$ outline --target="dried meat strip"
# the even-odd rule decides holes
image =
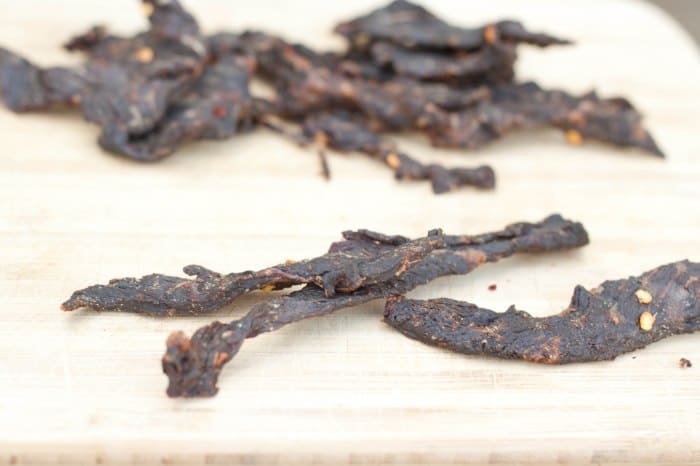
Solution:
[[[146,0],[144,4],[149,15],[150,29],[144,33],[128,38],[109,36],[100,40],[88,50],[88,61],[85,72],[88,83],[82,95],[82,110],[86,119],[99,125],[102,129],[99,139],[100,145],[107,150],[131,157],[135,156],[130,146],[131,139],[143,137],[161,123],[171,103],[182,98],[202,73],[207,55],[206,45],[195,20],[176,0],[165,2]],[[141,160],[150,160],[154,157],[135,157]]]
[[[0,48],[0,94],[6,106],[17,113],[51,109],[57,107],[70,107],[78,104],[84,84],[84,79],[77,71],[62,67],[44,68],[39,67],[28,60],[4,48]]]
[[[511,44],[498,43],[486,46],[476,51],[453,55],[428,51],[417,51],[404,48],[388,42],[376,42],[370,49],[373,60],[380,65],[390,67],[396,74],[422,80],[455,81],[462,83],[487,83],[510,82],[514,76],[514,65],[516,58],[515,47]]]
[[[227,324],[215,322],[196,331],[191,338],[180,332],[172,333],[167,341],[167,351],[163,358],[163,369],[169,379],[168,395],[172,397],[212,396],[216,394],[218,376],[224,365],[234,357],[245,340],[303,319],[324,315],[339,309],[406,292],[442,276],[468,273],[483,263],[496,261],[517,253],[536,253],[581,247],[588,243],[588,236],[582,225],[553,214],[542,222],[513,224],[501,231],[474,236],[442,236],[445,247],[436,249],[401,273],[385,281],[366,285],[349,292],[329,296],[318,286],[311,284],[300,290],[254,307],[242,318]],[[332,246],[331,252],[352,254],[359,244],[380,243],[384,248],[407,243],[404,237],[389,237],[366,231],[344,233],[346,240]]]
[[[594,92],[577,97],[563,91],[543,89],[533,82],[519,84],[506,84],[492,87],[489,99],[481,101],[475,106],[453,113],[448,117],[434,114],[423,128],[434,145],[440,147],[458,147],[474,149],[484,146],[507,133],[518,129],[549,125],[566,131],[567,138],[571,143],[579,144],[586,140],[595,140],[609,143],[622,147],[634,147],[660,157],[665,156],[650,134],[642,125],[642,116],[627,100],[619,97],[602,99]]]
[[[62,305],[62,309],[68,311],[83,307],[104,311],[134,312],[155,315],[166,315],[199,314],[213,311],[233,302],[238,296],[259,289],[281,289],[296,285],[312,283],[321,288],[327,296],[350,292],[367,285],[385,281],[401,274],[434,250],[445,246],[443,235],[438,231],[432,231],[428,236],[411,241],[403,240],[397,245],[395,239],[381,241],[377,235],[356,237],[347,240],[352,247],[346,244],[337,251],[332,247],[328,253],[316,258],[292,263],[284,263],[255,272],[251,271],[223,275],[196,265],[186,266],[183,272],[196,278],[190,279],[154,274],[137,279],[133,278],[115,279],[104,285],[96,285],[77,291]]]
[[[155,127],[147,132],[135,135],[119,133],[118,137],[102,138],[102,144],[106,149],[123,154],[140,161],[155,161],[172,154],[184,143],[204,139],[217,140],[231,138],[235,133],[253,126],[254,110],[253,102],[249,90],[250,65],[244,57],[227,57],[206,68],[201,76],[184,95],[175,102],[169,104],[165,113]]]
[[[381,161],[394,171],[396,178],[400,180],[430,180],[434,193],[439,194],[451,191],[464,186],[472,186],[484,189],[492,189],[495,185],[495,175],[493,169],[488,166],[481,166],[474,168],[446,168],[437,164],[426,165],[397,150],[394,144],[367,129],[367,124],[345,112],[338,112],[330,113],[326,112],[312,115],[304,120],[303,128],[307,137],[322,141],[331,148],[341,151],[356,151],[367,154]]]
[[[546,34],[529,32],[518,21],[502,21],[482,27],[471,29],[451,26],[422,7],[404,0],[395,0],[388,5],[357,18],[337,25],[334,30],[348,39],[357,47],[362,47],[374,41],[388,41],[405,47],[427,49],[442,49],[472,51],[499,40],[517,43],[527,43],[542,47],[569,44],[570,41]]]
[[[512,307],[502,313],[481,308],[473,304],[446,299],[422,300],[409,300],[402,297],[392,297],[387,302],[385,316],[386,322],[410,338],[465,354],[485,355],[508,359],[517,359],[546,364],[561,364],[590,361],[611,360],[622,354],[639,349],[669,336],[697,331],[700,327],[700,265],[686,260],[658,267],[637,277],[605,282],[590,291],[577,285],[569,305],[561,314],[547,317],[536,317]]]
[[[59,105],[80,105],[84,118],[101,126],[100,145],[107,150],[141,160],[152,160],[160,157],[156,154],[145,154],[133,148],[134,140],[148,139],[150,132],[162,125],[171,104],[175,101],[187,106],[188,91],[202,74],[207,56],[206,44],[193,17],[175,0],[165,1],[143,0],[150,22],[150,30],[132,37],[124,38],[108,35],[103,29],[93,28],[87,33],[72,39],[66,47],[86,53],[88,60],[84,66],[75,69],[61,68],[41,69],[28,61],[4,49],[0,50],[0,90],[8,107],[16,111],[42,110]]]

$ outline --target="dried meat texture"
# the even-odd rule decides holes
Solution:
[[[337,25],[334,31],[347,38],[358,48],[376,41],[386,41],[409,48],[432,49],[442,49],[472,51],[498,40],[517,43],[527,43],[542,47],[569,44],[570,41],[546,34],[529,32],[518,21],[502,21],[489,25],[472,29],[451,26],[424,8],[420,6],[404,0],[395,0],[388,5],[357,18]]]
[[[459,147],[471,149],[479,148],[514,130],[548,125],[567,131],[567,136],[575,145],[587,140],[606,142],[619,146],[638,148],[656,156],[663,157],[663,153],[647,130],[643,127],[641,114],[624,97],[602,99],[593,92],[577,97],[563,91],[542,89],[537,84],[530,82],[521,84],[507,84],[491,87],[490,98],[462,111],[452,113],[450,117],[441,116],[433,117],[424,128],[434,145],[441,147]]]
[[[448,54],[431,51],[415,51],[387,42],[377,42],[370,47],[373,60],[381,65],[390,67],[396,74],[422,80],[433,80],[466,83],[481,83],[486,82],[493,83],[513,81],[514,73],[513,67],[516,59],[515,47],[511,44],[495,44],[486,46],[474,52],[465,52],[458,54]]]
[[[492,168],[488,166],[482,166],[474,168],[446,168],[437,164],[424,164],[403,153],[399,152],[393,143],[389,142],[378,135],[367,129],[367,124],[345,112],[315,114],[304,120],[304,131],[307,137],[322,141],[330,147],[343,152],[355,151],[367,154],[383,163],[393,170],[397,179],[402,180],[430,180],[433,190],[437,194],[448,192],[464,186],[472,186],[484,189],[492,189],[495,185],[495,175]]]
[[[134,312],[157,315],[198,314],[213,311],[231,303],[238,296],[259,289],[281,289],[296,285],[312,283],[324,290],[324,295],[331,296],[337,293],[347,293],[368,285],[385,281],[403,273],[435,249],[444,247],[443,235],[438,231],[433,231],[423,238],[387,245],[363,237],[347,240],[352,242],[352,248],[339,251],[334,250],[314,259],[281,264],[255,272],[251,271],[223,275],[196,265],[186,266],[183,272],[196,278],[190,279],[154,274],[148,275],[139,279],[129,278],[112,280],[106,285],[96,285],[75,292],[62,306],[65,311],[83,307],[104,311]]]
[[[218,376],[224,365],[234,357],[245,340],[303,319],[324,315],[339,309],[406,292],[442,276],[468,273],[482,264],[499,260],[517,253],[534,253],[562,250],[580,247],[588,243],[588,236],[582,225],[553,214],[542,222],[513,224],[500,231],[474,236],[442,236],[444,247],[436,249],[398,274],[385,281],[366,285],[351,291],[329,295],[316,285],[311,284],[302,289],[254,307],[241,319],[228,323],[215,322],[196,331],[190,339],[182,331],[171,334],[167,342],[167,351],[163,358],[163,369],[169,379],[168,396],[212,396],[216,393]],[[399,236],[388,236],[366,231],[344,233],[345,240],[331,246],[331,253],[340,253],[354,256],[372,244],[376,254],[410,243],[407,239]]]
[[[561,314],[547,317],[536,317],[512,307],[502,313],[481,308],[473,304],[446,299],[437,299],[424,301],[393,297],[388,300],[385,313],[385,321],[405,335],[423,342],[465,354],[486,355],[506,359],[515,359],[548,364],[561,364],[591,361],[611,360],[622,354],[639,349],[669,336],[694,332],[700,329],[700,263],[682,261],[659,267],[636,277],[605,282],[590,291],[577,285],[569,305]],[[639,298],[640,289],[651,296],[651,301]]]
[[[159,2],[154,0],[144,2],[149,8],[150,30],[129,39],[111,36],[103,38],[88,50],[88,61],[85,72],[88,83],[82,95],[82,110],[86,119],[99,125],[102,129],[99,139],[100,145],[107,150],[142,160],[149,160],[154,157],[135,157],[130,146],[131,140],[144,137],[161,123],[171,103],[182,98],[202,73],[207,55],[206,45],[195,20],[177,1]]]
[[[84,52],[88,63],[76,69],[58,68],[42,69],[5,50],[0,51],[0,90],[8,106],[15,111],[41,110],[63,104],[80,104],[84,117],[102,128],[98,143],[105,149],[140,160],[153,160],[161,156],[163,149],[158,146],[159,153],[144,152],[153,136],[150,132],[161,132],[170,122],[164,121],[172,103],[176,101],[175,113],[184,106],[188,106],[196,95],[187,93],[202,74],[208,51],[195,20],[176,0],[166,2],[143,0],[149,12],[150,30],[132,37],[125,38],[109,35],[103,29],[95,28],[69,41],[67,48]],[[214,94],[218,89],[201,90],[201,86],[194,93]],[[174,151],[175,147],[168,147],[168,152]],[[211,119],[200,124],[212,123]],[[135,150],[134,145],[142,146]]]
[[[101,25],[97,25],[92,27],[84,33],[72,37],[63,45],[64,49],[71,52],[75,52],[79,51],[83,52],[87,52],[91,50],[108,37],[108,32],[105,26]]]
[[[6,106],[15,112],[26,112],[50,109],[56,107],[74,106],[79,102],[84,80],[78,72],[67,68],[56,67],[44,69],[32,63],[28,60],[4,48],[0,48],[0,94]]]
[[[141,161],[154,161],[172,154],[183,144],[191,141],[208,139],[217,140],[231,138],[236,132],[252,127],[254,115],[252,98],[249,91],[249,65],[244,57],[227,57],[206,68],[202,75],[183,96],[176,101],[169,104],[165,113],[153,129],[142,134],[132,135],[120,132],[101,140],[103,147]]]

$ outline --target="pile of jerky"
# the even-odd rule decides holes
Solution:
[[[175,0],[142,0],[151,28],[130,38],[111,35],[101,26],[71,39],[64,48],[85,55],[83,66],[42,68],[0,47],[0,92],[7,106],[15,112],[39,111],[62,107],[80,107],[85,119],[100,126],[99,145],[106,150],[140,161],[155,161],[170,155],[185,142],[203,139],[225,139],[257,127],[270,128],[300,144],[316,147],[322,155],[325,149],[363,153],[386,164],[399,180],[430,180],[435,193],[443,193],[466,185],[491,189],[496,181],[491,167],[451,168],[418,162],[380,134],[387,132],[420,131],[436,147],[477,149],[516,129],[549,126],[562,130],[572,145],[591,139],[625,147],[635,147],[657,156],[664,156],[641,122],[641,115],[625,98],[599,98],[594,92],[580,96],[542,88],[534,83],[513,81],[517,45],[523,43],[543,47],[568,44],[567,40],[526,30],[518,21],[501,21],[473,29],[451,26],[418,5],[402,0],[336,26],[335,31],[347,39],[349,48],[343,53],[319,52],[260,31],[204,35],[193,17]],[[248,85],[253,78],[265,80],[277,90],[272,99],[253,96]],[[329,174],[324,157],[324,173]]]
[[[61,306],[65,312],[84,307],[96,310],[136,313],[154,316],[200,315],[215,311],[235,301],[240,296],[257,291],[283,290],[298,285],[303,287],[255,305],[240,318],[227,323],[216,321],[200,328],[190,336],[178,330],[168,337],[161,367],[169,379],[167,392],[170,397],[214,396],[218,390],[218,378],[225,365],[233,360],[246,340],[304,319],[326,315],[347,307],[386,298],[384,321],[406,336],[457,352],[549,364],[609,360],[673,335],[695,332],[700,329],[700,263],[681,261],[657,267],[636,277],[607,281],[592,290],[577,286],[568,307],[560,314],[538,318],[512,307],[502,313],[449,299],[411,300],[404,296],[413,289],[444,276],[469,274],[481,265],[521,254],[544,253],[580,248],[588,244],[588,235],[582,224],[553,215],[539,222],[511,224],[502,230],[478,235],[448,235],[433,229],[425,237],[414,239],[364,230],[343,232],[343,240],[333,243],[326,254],[297,262],[289,261],[259,270],[222,274],[194,264],[183,268],[190,279],[154,273],[140,278],[122,278],[78,290]]]

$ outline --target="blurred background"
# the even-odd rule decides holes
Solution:
[[[663,8],[678,20],[691,34],[695,40],[696,44],[700,44],[700,0],[649,0],[653,3]]]

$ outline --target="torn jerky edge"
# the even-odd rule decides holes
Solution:
[[[580,362],[610,360],[622,354],[639,349],[669,336],[694,332],[700,329],[700,265],[686,260],[658,267],[639,276],[620,280],[607,281],[590,291],[577,285],[569,306],[559,314],[546,317],[536,317],[512,307],[501,313],[482,308],[470,303],[448,299],[412,300],[399,296],[392,296],[387,300],[384,321],[405,335],[425,343],[465,354],[493,356],[504,359],[516,359],[545,364],[563,364]]]
[[[426,238],[432,238],[434,246],[414,256],[415,260],[401,262],[407,265],[398,269],[382,266],[381,277],[364,277],[365,284],[354,289],[338,290],[331,294],[313,280],[302,289],[253,307],[244,317],[229,323],[215,322],[196,331],[191,338],[180,332],[172,333],[167,341],[167,351],[163,358],[163,369],[169,379],[168,395],[174,397],[213,396],[217,391],[218,376],[224,365],[234,357],[245,340],[303,319],[325,315],[342,308],[353,306],[399,293],[404,293],[442,276],[468,273],[482,264],[499,260],[517,253],[533,253],[563,250],[580,247],[588,243],[588,237],[582,225],[554,215],[541,222],[513,224],[500,231],[474,236],[461,236],[445,235],[436,230]],[[352,258],[361,256],[360,264],[369,259],[377,265],[382,264],[388,256],[394,264],[398,256],[395,251],[399,248],[415,252],[414,242],[402,237],[388,236],[366,231],[344,233],[345,240],[333,245],[329,254],[336,252]],[[346,271],[336,270],[334,275],[344,276]]]

